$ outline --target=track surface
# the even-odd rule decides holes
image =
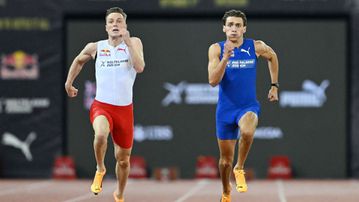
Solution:
[[[359,202],[359,180],[297,180],[281,181],[253,180],[248,183],[249,187],[248,192],[243,194],[237,193],[233,186],[232,195],[232,202],[336,202]],[[114,201],[112,197],[112,193],[117,183],[111,179],[104,179],[103,192],[96,196],[91,193],[89,189],[92,180],[70,180],[66,181],[58,180],[14,180],[0,179],[0,202],[85,202]],[[127,202],[219,202],[221,191],[221,185],[219,180],[202,180],[185,180],[167,181],[163,182],[152,180],[129,180],[127,185],[125,198]]]

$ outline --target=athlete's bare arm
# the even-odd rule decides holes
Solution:
[[[123,39],[128,47],[131,57],[134,68],[135,69],[137,73],[139,73],[143,72],[145,64],[144,60],[143,51],[143,47],[142,43],[140,39],[136,37],[130,37],[130,34],[128,30],[126,29],[121,29],[120,32],[121,36],[122,34]]]
[[[128,46],[131,56],[134,67],[137,73],[139,73],[143,72],[145,65],[143,53],[143,47],[142,43],[140,39],[136,37],[131,37],[131,44],[132,45]]]
[[[263,57],[268,60],[268,65],[270,73],[271,81],[273,83],[278,83],[278,73],[279,67],[278,58],[276,54],[273,49],[262,41],[258,40],[254,42],[255,46],[256,54],[259,57]],[[278,88],[274,86],[272,86],[269,91],[268,96],[269,101],[278,101]]]
[[[220,51],[220,47],[217,43],[211,45],[208,52],[209,61],[208,64],[209,84],[213,87],[217,86],[221,81],[223,77],[227,63],[229,59],[233,53],[234,45],[231,41],[227,41],[224,46],[224,48],[222,60],[219,59],[221,50]]]
[[[80,72],[85,63],[89,61],[90,59],[94,59],[96,53],[97,47],[97,43],[88,43],[85,47],[73,61],[70,67],[65,85],[65,89],[69,97],[73,97],[77,96],[78,89],[77,89],[73,86],[73,82]]]

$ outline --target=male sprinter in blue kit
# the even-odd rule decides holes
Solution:
[[[230,191],[231,193],[230,178],[235,148],[240,132],[240,136],[237,162],[233,170],[236,181],[236,188],[238,192],[247,192],[247,186],[245,178],[244,165],[246,159],[252,143],[254,134],[258,121],[258,115],[260,111],[260,106],[256,98],[256,69],[257,57],[261,56],[267,60],[270,73],[271,81],[270,89],[268,95],[269,101],[278,101],[278,90],[279,86],[278,79],[278,70],[279,68],[277,56],[273,49],[264,43],[263,41],[244,38],[243,35],[246,31],[247,19],[243,12],[236,10],[230,10],[225,13],[223,17],[223,31],[226,35],[226,41],[219,42],[211,45],[208,52],[209,58],[208,68],[210,85],[214,87],[219,84],[219,96],[216,114],[216,131],[220,153],[219,168],[223,188],[221,202],[231,202]]]

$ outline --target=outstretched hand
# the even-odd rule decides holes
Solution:
[[[68,96],[71,97],[76,97],[78,93],[78,88],[77,90],[74,86],[70,85],[65,85],[65,89],[67,93]]]
[[[278,101],[278,88],[274,87],[273,87],[269,90],[268,97],[269,101],[273,102]]]

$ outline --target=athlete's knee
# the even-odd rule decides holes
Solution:
[[[130,162],[129,159],[123,159],[121,160],[117,160],[118,164],[121,168],[128,168],[130,166]]]
[[[245,140],[252,140],[254,136],[254,130],[252,129],[246,128],[248,129],[242,129],[241,132],[241,138]]]
[[[95,138],[98,143],[107,143],[108,132],[104,131],[96,131],[95,134]]]
[[[130,154],[118,152],[116,152],[115,156],[116,160],[120,167],[125,168],[127,168],[130,164]]]
[[[227,157],[228,158],[224,157],[221,157],[219,161],[219,166],[222,167],[231,167],[233,162],[233,158]]]

